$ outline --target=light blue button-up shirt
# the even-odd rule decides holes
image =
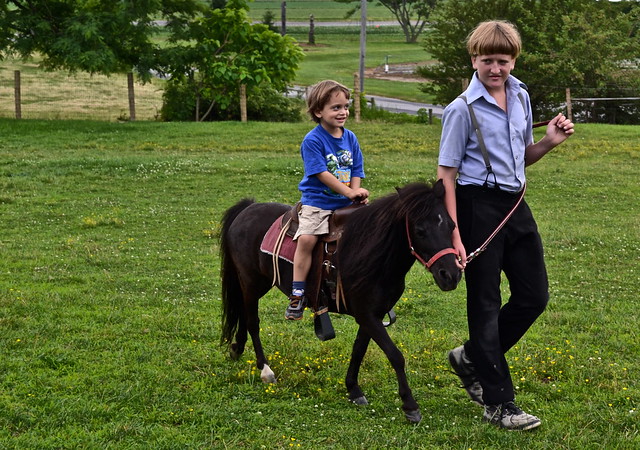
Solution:
[[[490,162],[500,188],[510,192],[519,192],[525,185],[525,148],[533,142],[531,104],[524,84],[511,74],[505,84],[507,92],[507,111],[502,110],[475,73],[464,95],[468,103],[472,105],[489,155]],[[473,185],[482,186],[487,178],[487,171],[476,133],[472,124],[467,106],[462,98],[457,98],[446,107],[443,113],[442,124],[443,128],[440,145],[438,165],[458,168],[458,183],[462,185]],[[495,187],[492,174],[488,179],[489,187]],[[521,93],[523,101],[517,96]]]

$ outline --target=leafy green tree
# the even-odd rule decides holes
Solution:
[[[263,24],[252,24],[247,13],[247,5],[245,0],[229,0],[225,8],[208,11],[203,17],[197,18],[184,26],[180,33],[177,29],[164,53],[165,62],[162,71],[168,75],[172,84],[186,86],[192,92],[195,105],[195,119],[199,121],[205,120],[214,108],[225,109],[237,101],[240,85],[246,85],[248,97],[252,90],[267,86],[280,92],[284,92],[292,81],[303,57],[303,51],[290,36],[282,36]]]
[[[36,54],[40,57],[42,67],[52,70],[63,70],[107,74],[136,70],[144,78],[149,78],[151,69],[155,66],[158,49],[151,38],[161,29],[161,24],[155,20],[160,18],[170,22],[183,22],[199,13],[203,4],[197,0],[146,0],[132,1],[86,0],[0,0],[0,59],[10,55],[27,59]]]
[[[407,43],[415,43],[427,24],[431,13],[435,8],[439,0],[378,0],[378,2],[390,11],[394,16],[402,28]],[[359,4],[347,13],[347,17],[352,16],[359,8],[360,0],[335,0],[341,3],[357,3]],[[370,2],[374,0],[366,0]]]
[[[441,4],[432,17],[432,25],[425,33],[425,49],[437,60],[436,64],[419,68],[419,74],[432,81],[423,85],[423,91],[432,94],[437,102],[445,105],[461,93],[463,80],[468,80],[473,72],[465,44],[468,33],[481,21],[496,19],[508,20],[517,26],[522,36],[524,48],[513,73],[528,85],[534,110],[539,114],[549,114],[565,101],[565,88],[570,87],[573,97],[628,97],[640,87],[640,73],[637,68],[637,57],[640,53],[640,42],[636,33],[638,4],[626,11],[610,2],[596,2],[589,0],[568,0],[561,2],[549,0],[447,0]],[[627,122],[638,116],[638,108],[619,106],[615,113],[617,122]]]

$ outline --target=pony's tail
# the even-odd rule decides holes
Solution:
[[[255,202],[253,199],[245,198],[227,210],[224,215],[221,222],[220,243],[220,255],[221,267],[220,271],[221,279],[222,313],[222,330],[220,343],[227,346],[232,344],[241,319],[243,309],[242,304],[243,296],[237,270],[230,253],[229,232],[232,224],[238,215],[245,209]]]

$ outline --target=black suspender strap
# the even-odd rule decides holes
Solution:
[[[493,176],[493,181],[495,186],[499,187],[495,173],[493,171],[490,161],[487,149],[474,111],[470,103],[467,102],[466,96],[460,95],[459,97],[464,101],[468,108],[472,124],[476,133],[478,139],[478,143],[482,154],[487,171],[487,175],[485,179],[484,186],[485,188],[488,187],[488,180],[490,175]]]
[[[463,99],[468,108],[472,124],[475,130],[478,140],[479,145],[482,152],[483,158],[488,172],[493,173],[489,158],[487,149],[482,135],[479,126],[475,113],[471,105],[467,101],[466,96],[460,94],[459,98]]]

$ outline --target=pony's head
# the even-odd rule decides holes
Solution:
[[[414,255],[424,266],[430,270],[439,288],[446,291],[455,289],[462,276],[462,272],[456,263],[457,255],[453,249],[452,235],[455,225],[447,211],[444,202],[445,189],[441,179],[431,187],[423,183],[413,183],[397,190],[402,205],[399,212],[405,219],[408,244]]]

